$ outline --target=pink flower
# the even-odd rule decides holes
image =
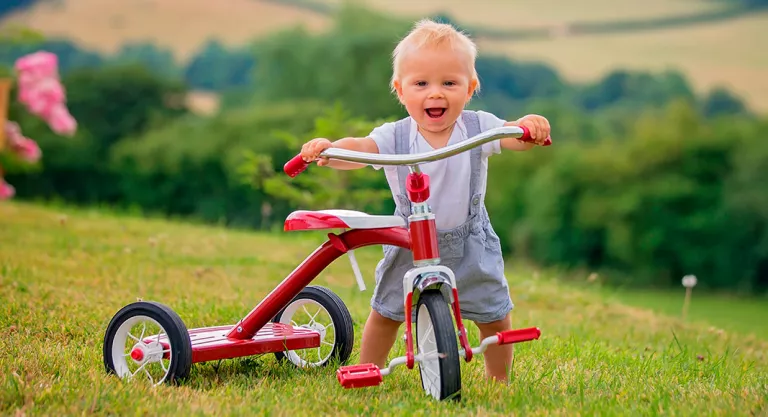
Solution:
[[[16,122],[8,120],[5,124],[4,128],[5,134],[9,141],[13,142],[17,140],[22,137],[21,130],[19,126]]]
[[[8,137],[9,148],[21,158],[28,162],[33,163],[39,160],[41,156],[41,151],[37,143],[31,139],[23,136],[19,127],[18,124],[12,121],[8,121],[5,125],[5,132],[7,139]]]
[[[60,135],[73,136],[77,128],[77,123],[64,105],[57,105],[52,108],[45,118],[46,121],[54,132]]]
[[[15,188],[11,185],[4,181],[4,179],[0,177],[0,200],[6,200],[12,198],[15,194]]]
[[[58,59],[56,55],[52,53],[44,51],[39,51],[21,57],[16,61],[15,66],[16,70],[20,72],[39,71],[50,73],[54,73],[57,71]]]
[[[72,136],[75,132],[77,124],[66,107],[66,93],[59,80],[58,69],[58,60],[56,55],[45,51],[39,51],[20,58],[16,61],[15,67],[18,74],[18,100],[25,105],[28,111],[44,120],[55,133],[62,135]]]
[[[42,153],[39,147],[35,141],[31,139],[25,137],[13,145],[11,149],[21,158],[28,162],[32,163],[37,162],[40,158]]]

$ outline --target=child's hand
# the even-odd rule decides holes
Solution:
[[[537,115],[526,115],[515,122],[516,125],[525,127],[529,130],[531,137],[537,145],[543,145],[546,139],[550,137],[550,133],[551,131],[549,122],[545,117]]]
[[[301,153],[302,159],[306,162],[311,162],[317,159],[320,153],[329,148],[333,147],[333,145],[328,139],[322,138],[317,138],[305,143],[302,147]],[[327,158],[322,158],[317,162],[318,166],[328,165],[329,161]]]

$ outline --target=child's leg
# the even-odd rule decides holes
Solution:
[[[486,376],[497,380],[501,382],[506,382],[508,378],[508,372],[511,366],[513,351],[513,345],[490,345],[484,353],[484,359],[486,367]],[[498,332],[511,329],[511,323],[510,314],[507,314],[504,318],[498,321],[487,323],[476,323],[481,335],[481,340],[489,336],[493,336]]]
[[[372,309],[364,327],[361,344],[360,363],[372,363],[383,369],[386,365],[386,361],[389,353],[396,339],[398,330],[402,323],[385,317]]]

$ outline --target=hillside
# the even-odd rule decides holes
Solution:
[[[597,22],[621,19],[655,18],[672,15],[713,10],[721,6],[716,2],[693,0],[682,1],[666,0],[649,0],[641,2],[629,0],[587,0],[576,3],[562,0],[541,0],[534,2],[526,0],[507,0],[503,1],[483,0],[471,2],[460,0],[427,0],[416,2],[405,0],[353,0],[352,3],[364,5],[391,13],[413,16],[420,16],[447,13],[461,23],[480,28],[512,29],[575,22]],[[349,0],[314,0],[319,3],[337,6],[349,2]],[[279,4],[281,0],[272,1]]]
[[[579,36],[564,35],[549,39],[525,40],[481,40],[483,53],[503,54],[519,59],[539,60],[552,63],[570,80],[591,80],[615,68],[662,70],[669,68],[685,71],[700,92],[719,85],[728,87],[749,101],[756,110],[768,112],[768,60],[762,46],[767,40],[768,14],[762,14],[698,25],[622,34]],[[171,48],[181,62],[189,59],[208,38],[217,38],[230,45],[241,45],[254,38],[293,25],[302,25],[314,31],[323,30],[329,24],[326,16],[302,5],[302,0],[229,0],[225,3],[200,0],[136,0],[121,2],[106,2],[99,0],[42,1],[28,10],[11,14],[0,25],[21,24],[37,29],[50,36],[69,38],[97,51],[111,53],[127,42],[150,41]],[[607,22],[630,19],[651,19],[713,11],[722,6],[721,2],[705,0],[674,1],[670,0],[628,1],[590,0],[578,3],[562,0],[549,0],[536,3],[536,7],[521,0],[512,0],[501,3],[495,0],[478,0],[471,4],[461,0],[428,0],[417,2],[374,0],[356,0],[357,3],[411,18],[445,12],[462,23],[479,28],[505,30],[548,26],[556,32],[566,24],[577,22]],[[345,2],[341,0],[313,0],[317,3],[333,6]]]
[[[126,42],[152,42],[171,49],[179,60],[186,61],[210,38],[216,38],[229,45],[241,45],[255,38],[291,25],[301,25],[315,30],[324,28],[328,20],[312,12],[289,6],[285,6],[269,2],[249,0],[229,0],[222,2],[203,0],[131,0],[115,2],[99,0],[74,0],[52,1],[43,0],[28,9],[10,14],[0,26],[16,24],[23,25],[39,31],[50,37],[59,37],[73,40],[85,47],[103,53],[114,53]]]
[[[764,51],[764,46],[768,40],[768,14],[740,18],[736,20],[678,29],[661,29],[648,32],[628,33],[607,36],[593,35],[570,38],[566,36],[551,40],[522,42],[484,41],[479,44],[486,51],[504,54],[521,59],[539,60],[551,64],[571,80],[582,81],[594,79],[597,74],[604,74],[616,68],[628,68],[658,71],[673,69],[682,71],[700,92],[718,85],[725,86],[746,99],[754,108],[763,112],[768,111],[768,55]]]
[[[443,415],[643,414],[667,413],[689,415],[760,415],[768,409],[765,394],[768,383],[768,341],[731,330],[720,330],[705,324],[686,324],[680,320],[618,303],[589,290],[559,285],[550,275],[521,269],[510,270],[510,284],[516,303],[515,326],[540,326],[541,340],[517,346],[513,382],[507,387],[483,382],[482,358],[462,364],[463,400],[459,405],[435,404],[424,398],[418,388],[418,374],[399,367],[380,387],[345,391],[337,385],[333,368],[302,371],[278,364],[272,356],[194,365],[190,379],[178,387],[162,386],[155,390],[138,382],[122,384],[102,371],[102,340],[108,321],[118,309],[138,298],[161,301],[177,311],[188,328],[236,322],[273,288],[319,241],[321,234],[281,234],[272,236],[179,223],[111,215],[94,210],[59,209],[5,202],[0,205],[0,383],[0,413],[10,415],[215,413],[221,415],[259,412],[286,415],[311,409],[316,413],[339,415],[419,413],[427,409]],[[357,289],[346,258],[326,271],[313,283],[329,287],[341,296],[353,315],[356,338],[352,361],[358,360],[359,340],[373,283],[370,271],[381,251],[377,247],[359,253],[368,289],[363,294]],[[469,325],[471,343],[477,344],[477,330]],[[397,342],[395,355],[403,354],[403,343]]]

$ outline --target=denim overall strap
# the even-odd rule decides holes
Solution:
[[[408,166],[398,166],[397,169],[400,192],[396,197],[396,213],[407,219],[411,213],[411,204],[408,198],[406,188],[406,179],[409,173]],[[396,122],[395,127],[395,154],[408,154],[410,149],[410,129],[412,118],[406,117]]]
[[[481,201],[482,199],[480,187],[481,181],[481,170],[482,146],[474,147],[470,152],[470,197],[470,217],[474,217],[481,208]],[[478,113],[466,110],[462,112],[462,119],[466,128],[468,139],[481,133],[479,118]]]

